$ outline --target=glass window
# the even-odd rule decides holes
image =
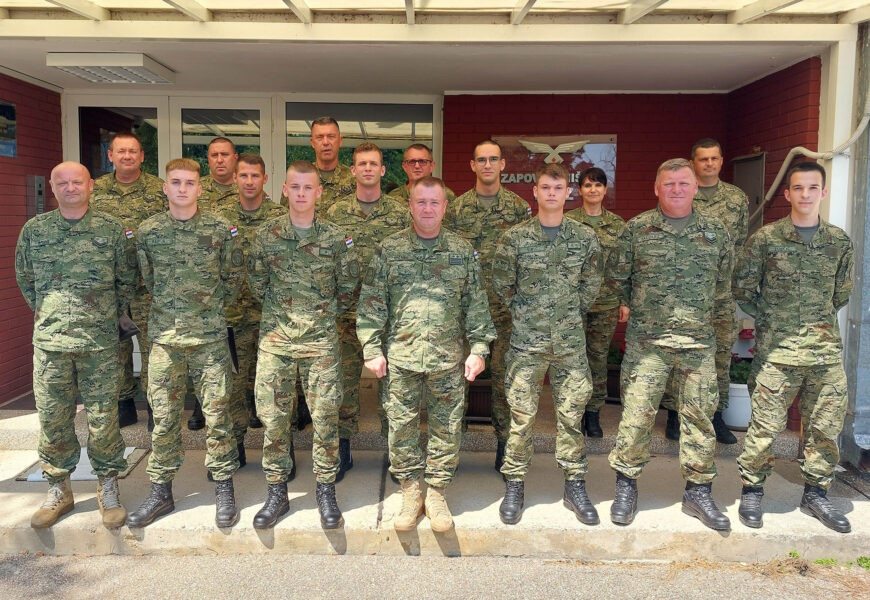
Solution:
[[[108,159],[107,152],[112,135],[124,131],[130,131],[140,137],[145,155],[144,171],[155,176],[159,175],[157,109],[150,107],[83,107],[79,108],[80,160],[89,170],[94,179],[113,170],[113,166]]]
[[[202,176],[209,175],[209,170],[207,157],[209,144],[215,137],[224,137],[230,139],[235,145],[237,153],[251,152],[261,154],[260,111],[255,109],[213,109],[183,108],[181,112],[182,128],[182,155],[195,160],[200,164]]]

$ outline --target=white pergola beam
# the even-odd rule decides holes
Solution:
[[[511,13],[511,25],[517,25],[521,23],[529,12],[537,0],[519,0]]]
[[[405,0],[405,7],[407,23],[409,25],[415,25],[415,13],[414,0]]]
[[[5,8],[0,8],[0,19],[8,19],[10,15],[9,14],[9,10]]]
[[[727,18],[728,24],[742,24],[747,23],[795,4],[802,0],[757,0],[757,1],[729,13]]]
[[[46,0],[50,3],[91,20],[98,21],[106,21],[111,19],[110,11],[88,0]]]
[[[162,0],[189,17],[200,22],[207,22],[212,20],[212,12],[195,0]]]
[[[839,15],[838,20],[839,24],[858,24],[870,20],[870,4],[869,4],[847,11]]]
[[[668,0],[638,0],[633,2],[619,13],[617,20],[618,23],[627,25],[635,22],[651,12]]]
[[[312,20],[312,12],[304,0],[283,0],[289,9],[306,25],[311,24]]]

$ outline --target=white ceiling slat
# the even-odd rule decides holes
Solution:
[[[96,21],[110,20],[111,16],[109,10],[103,8],[88,0],[46,0],[50,3],[75,13],[86,18]]]
[[[408,25],[415,25],[415,13],[414,0],[405,0],[405,8],[407,21]]]
[[[802,0],[758,0],[728,14],[727,20],[729,24],[743,24],[747,23],[795,4]]]
[[[0,8],[0,19],[8,19],[10,15],[8,9],[4,8]]]
[[[648,14],[668,0],[638,0],[633,2],[619,13],[617,23],[627,25],[635,22],[644,16]]]
[[[838,20],[839,24],[858,24],[870,20],[870,3],[845,12],[839,15]]]
[[[212,12],[195,0],[162,0],[165,2],[191,18],[201,22],[207,22],[212,20]]]
[[[519,0],[511,13],[511,25],[517,25],[522,22],[537,0]]]
[[[312,20],[312,12],[304,0],[282,0],[292,12],[306,25],[311,24]]]

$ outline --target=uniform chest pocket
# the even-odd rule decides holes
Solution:
[[[57,263],[63,260],[63,246],[60,240],[45,239],[34,244],[31,248],[31,262],[33,267],[35,284],[37,290],[44,290],[49,287],[53,278],[54,274],[57,270]]]
[[[583,256],[569,255],[560,264],[562,272],[571,287],[575,287],[579,286],[582,274],[584,261]]]
[[[334,297],[336,292],[335,276],[332,262],[323,260],[320,260],[310,266],[311,280],[313,286],[320,294],[323,299],[330,299]]]
[[[534,252],[521,253],[518,257],[517,286],[519,291],[524,295],[533,296],[540,294],[546,287],[548,266],[547,254]]]
[[[388,283],[391,285],[401,285],[412,282],[415,279],[417,271],[417,267],[415,263],[411,262],[396,262],[390,266],[388,274]]]

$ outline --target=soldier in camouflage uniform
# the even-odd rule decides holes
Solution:
[[[339,226],[345,234],[353,239],[363,273],[369,267],[376,248],[388,236],[410,226],[411,220],[407,204],[381,195],[381,179],[385,171],[381,150],[374,144],[365,142],[354,149],[352,170],[356,178],[356,192],[339,200],[328,209],[324,218]],[[336,481],[340,481],[353,465],[350,443],[351,438],[359,431],[359,392],[363,361],[362,349],[356,334],[356,307],[359,296],[359,287],[355,290],[349,310],[341,315],[338,322],[343,375],[343,398],[339,414],[339,446],[340,468]],[[387,438],[387,425],[382,406],[387,392],[384,379],[379,381],[378,397],[379,401],[378,411],[382,424],[381,433]]]
[[[629,307],[620,305],[619,299],[612,286],[603,285],[594,304],[584,316],[586,354],[592,378],[593,388],[592,396],[586,406],[582,426],[585,436],[599,438],[603,437],[599,415],[607,397],[607,363],[609,348],[618,322],[626,322],[629,314]],[[582,206],[566,213],[566,216],[592,227],[597,235],[602,251],[602,265],[606,264],[608,256],[616,248],[618,237],[625,225],[621,217],[603,208],[602,204],[606,194],[607,175],[601,168],[592,167],[582,172],[579,177]]]
[[[140,139],[130,132],[120,132],[113,137],[108,148],[108,159],[114,164],[114,171],[98,178],[95,182],[90,199],[90,207],[119,219],[125,227],[135,234],[141,222],[149,217],[167,210],[168,206],[162,187],[162,180],[141,170],[145,158]],[[122,340],[120,348],[119,377],[121,381],[119,405],[119,420],[121,427],[136,423],[137,417],[134,401],[140,386],[144,393],[147,388],[148,358],[150,345],[147,333],[148,315],[152,299],[140,277],[137,290],[130,303],[130,316],[141,332],[137,335],[141,360],[140,378],[138,387],[133,372],[133,344],[131,339]],[[149,429],[153,427],[149,408]]]
[[[626,335],[627,348],[621,371],[623,412],[610,462],[617,475],[615,498],[610,512],[613,523],[628,525],[637,512],[637,479],[650,457],[649,446],[656,415],[668,378],[674,371],[682,429],[679,455],[682,475],[687,481],[682,511],[701,520],[708,528],[728,531],[731,522],[717,508],[711,496],[711,483],[716,474],[714,455],[716,441],[711,419],[718,402],[715,374],[715,338],[712,324],[730,295],[732,245],[728,233],[721,221],[693,210],[692,203],[698,184],[689,160],[671,159],[659,166],[654,189],[660,205],[630,220],[620,236],[617,250],[610,255],[608,273],[617,289],[621,302],[631,308]]]
[[[704,138],[693,145],[691,157],[694,170],[699,183],[699,189],[694,199],[694,209],[718,219],[724,224],[732,240],[736,254],[744,245],[748,232],[748,201],[745,193],[739,187],[720,181],[719,176],[723,162],[721,147],[717,141],[710,138]],[[719,395],[719,405],[712,419],[717,441],[726,444],[736,444],[737,439],[724,423],[722,413],[728,406],[730,377],[731,353],[737,335],[736,304],[732,295],[727,302],[729,310],[720,312],[721,318],[714,323],[716,342],[716,352],[715,357]],[[668,422],[665,435],[670,439],[679,439],[679,422],[673,393],[667,393],[661,405],[668,409]],[[669,389],[674,386],[670,382]]]
[[[564,502],[584,524],[598,524],[599,517],[586,492],[585,478],[588,468],[581,422],[592,391],[592,383],[586,358],[583,317],[594,302],[601,284],[600,245],[593,229],[563,216],[564,205],[570,192],[568,171],[560,164],[548,164],[536,171],[534,193],[538,206],[538,216],[503,233],[499,241],[493,262],[492,286],[511,314],[513,327],[507,359],[506,395],[511,412],[511,425],[502,472],[506,480],[506,492],[499,510],[501,520],[511,525],[520,521],[524,498],[524,482],[533,454],[532,433],[545,374],[550,371],[557,426],[556,460],[565,475]]]
[[[505,398],[505,355],[509,348],[511,327],[510,314],[494,292],[491,282],[491,267],[498,237],[507,229],[531,217],[531,210],[527,202],[514,193],[502,187],[500,183],[500,175],[506,166],[500,146],[491,139],[476,144],[470,166],[476,177],[475,187],[455,199],[445,218],[445,226],[460,235],[479,252],[480,268],[487,293],[491,316],[497,332],[497,337],[493,345],[490,366],[492,382],[491,409],[492,422],[497,441],[495,469],[500,470],[504,457],[505,448],[510,426],[510,411]]]
[[[187,378],[190,374],[206,415],[207,447],[205,465],[216,482],[216,525],[229,528],[238,521],[232,477],[240,464],[228,408],[231,364],[224,311],[237,295],[244,280],[244,256],[236,227],[214,213],[198,210],[197,202],[200,192],[198,163],[190,159],[181,158],[168,161],[164,188],[169,200],[169,211],[150,218],[142,223],[137,240],[140,269],[146,286],[153,295],[148,332],[152,342],[148,398],[153,410],[155,426],[152,435],[152,450],[146,470],[151,481],[151,491],[138,510],[130,515],[128,522],[131,527],[144,527],[174,509],[171,486],[184,458],[181,436],[181,422]]]
[[[464,378],[471,382],[484,368],[490,342],[495,336],[479,274],[475,251],[461,237],[441,226],[446,208],[446,197],[441,179],[427,177],[419,180],[412,189],[410,204],[413,226],[383,240],[372,267],[367,268],[357,311],[357,331],[363,350],[366,366],[380,379],[389,373],[389,399],[385,406],[388,419],[390,470],[402,483],[403,508],[393,524],[399,532],[414,529],[423,506],[419,480],[424,474],[428,489],[425,505],[434,532],[446,532],[453,528],[453,522],[444,494],[457,469],[465,401]],[[427,400],[428,428],[427,457],[423,453],[420,441],[420,415],[421,393],[424,389]],[[462,365],[466,341],[471,352]]]
[[[260,302],[254,298],[245,282],[234,302],[226,307],[225,314],[228,326],[232,328],[238,361],[238,372],[232,376],[229,409],[234,437],[237,445],[240,468],[247,464],[244,442],[250,418],[248,407],[248,393],[251,386],[250,377],[256,367],[257,344],[261,314]],[[260,156],[255,154],[242,154],[234,166],[235,171],[234,178],[239,190],[234,203],[219,205],[216,213],[238,228],[237,237],[245,256],[249,255],[258,228],[265,222],[286,212],[280,205],[264,199],[263,187],[268,181],[265,164]]]
[[[282,192],[289,198],[289,213],[266,222],[257,232],[248,261],[248,283],[253,296],[263,302],[255,392],[258,413],[264,425],[263,467],[268,487],[268,498],[254,519],[254,528],[271,528],[289,508],[286,483],[293,467],[289,451],[292,446],[291,424],[296,402],[297,373],[311,408],[314,433],[312,451],[316,484],[316,498],[322,526],[326,530],[342,527],[343,519],[335,498],[335,481],[339,468],[338,448],[339,408],[342,397],[342,377],[336,323],[338,316],[347,309],[359,277],[359,266],[352,238],[346,237],[338,226],[315,217],[316,205],[321,189],[315,166],[308,161],[297,161],[288,168]]]
[[[207,156],[210,174],[201,178],[200,182],[202,189],[198,202],[199,210],[215,211],[222,208],[235,206],[238,202],[238,188],[234,180],[235,168],[238,158],[233,142],[226,137],[218,137],[210,140]],[[192,382],[188,379],[188,396],[193,395],[193,411],[187,422],[189,430],[199,430],[205,426],[205,420],[200,403],[193,392]]]
[[[59,208],[32,218],[23,226],[15,249],[16,280],[29,307],[34,311],[33,348],[33,389],[40,425],[38,452],[49,488],[46,499],[30,520],[33,528],[50,527],[57,519],[75,508],[69,477],[81,456],[74,426],[77,393],[81,395],[88,422],[87,454],[98,478],[98,502],[104,526],[111,528],[122,526],[127,512],[120,503],[117,476],[126,466],[123,441],[120,434],[117,401],[120,383],[117,373],[119,350],[119,316],[126,313],[137,282],[137,264],[132,232],[115,219],[89,208],[88,199],[94,183],[84,165],[67,161],[53,168],[50,181]]]
[[[397,187],[387,195],[394,197],[405,206],[410,198],[410,190],[414,183],[421,178],[431,176],[436,166],[431,149],[423,143],[414,143],[404,151],[402,167],[408,178],[408,183]],[[445,186],[445,191],[449,208],[455,199],[455,193]]]
[[[819,519],[825,526],[842,533],[850,532],[850,522],[825,496],[834,478],[833,472],[839,461],[838,438],[843,426],[847,405],[847,382],[842,362],[842,345],[836,312],[848,303],[853,284],[853,253],[851,241],[844,231],[819,218],[819,204],[826,194],[824,169],[814,162],[798,163],[788,172],[785,196],[792,208],[789,216],[762,228],[752,236],[738,259],[733,281],[734,293],[742,309],[756,318],[755,381],[751,394],[751,417],[742,452],[737,461],[743,486],[739,514],[741,522],[750,527],[761,528],[763,515],[761,504],[764,482],[773,470],[774,458],[771,448],[774,440],[786,427],[787,410],[800,392],[800,412],[805,425],[803,474],[805,486],[800,505],[803,512]]]

